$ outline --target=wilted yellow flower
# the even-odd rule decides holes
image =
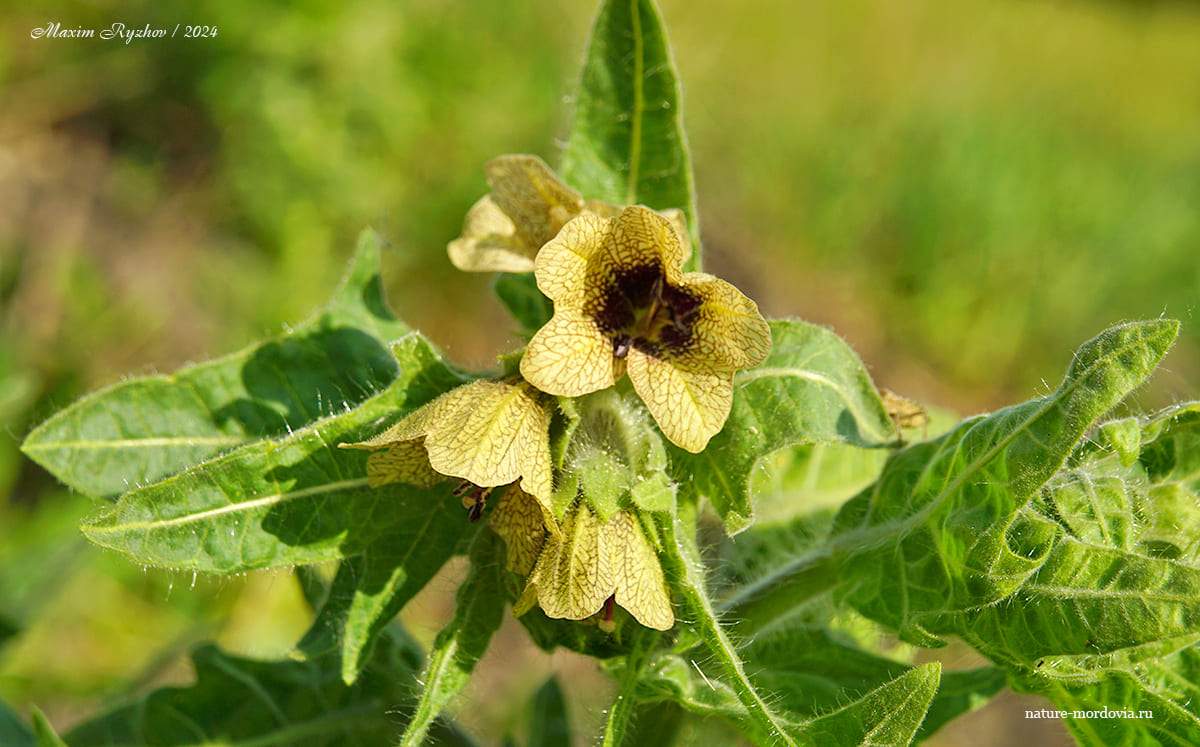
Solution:
[[[643,625],[660,630],[670,629],[674,622],[669,594],[658,558],[633,511],[626,509],[616,513],[604,524],[584,501],[579,501],[570,510],[562,523],[559,536],[547,536],[525,590],[512,610],[518,617],[537,603],[548,617],[578,620],[592,616],[605,609],[610,597]]]
[[[451,260],[458,269],[471,271],[526,272],[534,271],[534,259],[539,249],[557,234],[569,220],[584,213],[607,217],[617,215],[622,208],[596,200],[585,201],[579,193],[562,182],[540,158],[530,155],[505,155],[493,159],[484,167],[492,192],[478,201],[467,214],[461,236],[446,247]],[[681,211],[674,210],[664,213],[686,234],[686,223]]]
[[[549,440],[550,413],[543,394],[524,381],[511,379],[495,381],[480,380],[456,388],[414,411],[390,429],[369,440],[340,446],[377,451],[367,461],[368,482],[372,487],[399,481],[427,488],[447,478],[459,478],[479,488],[490,488],[520,481],[520,489],[536,498],[548,513],[553,485]],[[473,490],[468,500],[481,502],[486,493]]]
[[[766,358],[771,346],[770,330],[754,302],[730,284],[706,273],[682,273],[684,240],[668,220],[645,206],[626,207],[615,219],[583,214],[569,222],[537,255],[535,271],[538,288],[554,302],[554,317],[534,335],[520,364],[521,375],[540,390],[556,395],[578,396],[612,386],[625,372],[667,438],[684,449],[698,453],[723,426],[731,409],[733,373],[756,365]]]

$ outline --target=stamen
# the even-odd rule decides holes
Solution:
[[[614,357],[618,359],[622,359],[626,357],[633,343],[633,338],[627,336],[626,336],[613,340],[614,350]]]

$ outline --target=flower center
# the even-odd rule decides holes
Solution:
[[[603,291],[601,301],[594,318],[601,332],[612,340],[614,357],[623,359],[632,347],[657,358],[669,353],[679,353],[686,349],[692,338],[694,320],[701,303],[700,298],[688,290],[667,283],[659,265],[642,265],[617,270]]]

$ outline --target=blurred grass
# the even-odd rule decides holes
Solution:
[[[61,721],[85,712],[94,698],[148,678],[161,648],[219,632],[251,652],[279,646],[234,609],[247,581],[220,582],[220,593],[164,593],[175,580],[82,547],[73,526],[88,506],[19,456],[15,446],[31,425],[87,390],[151,368],[163,370],[230,350],[303,316],[331,290],[361,226],[378,226],[393,243],[386,262],[390,299],[403,318],[427,331],[458,362],[482,368],[512,341],[485,277],[453,273],[443,251],[469,206],[485,189],[481,165],[500,152],[535,152],[553,161],[592,11],[591,4],[362,0],[257,3],[46,0],[9,11],[0,46],[0,459],[0,616],[22,629],[0,647],[0,693],[24,705],[35,700]],[[856,346],[881,385],[966,412],[1028,398],[1059,376],[1075,346],[1113,322],[1166,314],[1184,319],[1184,336],[1142,401],[1151,406],[1198,396],[1200,245],[1200,11],[1184,3],[854,0],[838,4],[661,0],[682,76],[710,269],[740,284],[771,315],[797,315],[832,326]],[[217,25],[216,39],[31,39],[29,31],[53,21],[71,27]],[[81,636],[92,643],[70,656],[96,666],[50,666],[58,641]],[[516,723],[517,703],[490,710],[496,723]],[[275,582],[267,595],[289,610],[287,583]],[[111,666],[101,652],[114,636],[126,642]]]

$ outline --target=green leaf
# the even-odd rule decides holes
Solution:
[[[869,692],[913,670],[910,666],[869,652],[841,640],[827,630],[818,627],[788,626],[758,635],[742,649],[741,653],[758,686],[772,694],[772,703],[790,713],[805,717],[827,713],[841,706],[846,701],[846,694]],[[992,666],[981,669],[945,674],[930,711],[937,711],[938,723],[926,730],[927,734],[958,715],[979,706],[1006,685],[1004,670]]]
[[[22,445],[22,451],[72,488],[97,496],[111,496],[154,483],[189,466],[249,442],[285,434],[329,414],[357,404],[386,386],[397,374],[396,361],[388,354],[386,343],[408,331],[386,308],[379,282],[379,238],[372,232],[362,233],[350,268],[327,307],[290,332],[224,357],[185,368],[172,375],[156,375],[130,380],[86,396],[33,429]]]
[[[588,198],[624,205],[640,204],[659,210],[678,207],[686,213],[693,250],[690,269],[699,269],[699,240],[691,162],[682,124],[681,94],[661,15],[652,0],[606,0],[597,14],[574,102],[574,112],[560,171],[564,180]]]
[[[819,511],[784,524],[762,526],[758,524],[739,535],[721,559],[722,580],[728,587],[719,609],[723,620],[736,636],[748,637],[760,630],[774,625],[833,587],[838,579],[827,554],[811,549],[820,546],[833,519],[831,511]]]
[[[728,533],[737,533],[754,521],[755,513],[750,487],[751,477],[760,458],[782,447],[803,442],[840,442],[863,447],[877,447],[895,443],[897,433],[862,362],[841,338],[824,328],[798,321],[771,321],[772,353],[759,367],[735,375],[733,405],[728,421],[703,452],[695,455],[671,448],[677,479],[692,479],[699,494],[710,500],[724,520]]]
[[[552,676],[543,685],[535,695],[530,716],[530,730],[529,747],[568,747],[571,743],[570,725],[564,696],[556,678]]]
[[[471,549],[471,572],[457,591],[455,617],[438,635],[433,645],[428,666],[420,679],[424,684],[417,707],[400,745],[419,747],[438,714],[464,685],[488,646],[493,634],[501,626],[506,600],[503,593],[503,566],[496,560],[503,554],[503,544],[494,532],[484,530],[477,534]]]
[[[154,485],[126,493],[115,506],[83,524],[84,535],[97,544],[114,549],[143,564],[231,574],[254,568],[307,564],[360,554],[374,539],[426,520],[466,528],[460,508],[452,507],[448,490],[428,491],[396,484],[370,489],[365,474],[366,452],[336,448],[339,443],[361,440],[462,381],[423,337],[413,332],[395,343],[393,351],[400,363],[400,375],[388,389],[353,410],[324,419],[281,440],[255,443],[204,463]]]
[[[941,645],[931,633],[941,617],[952,623],[954,612],[990,605],[1014,593],[1044,564],[1061,529],[1048,519],[1022,509],[1034,494],[1062,465],[1090,424],[1145,380],[1174,341],[1179,323],[1159,320],[1111,328],[1081,347],[1058,390],[1042,398],[964,422],[941,438],[907,447],[890,459],[877,483],[847,503],[836,517],[830,550],[839,564],[845,599],[862,613],[897,630],[905,640],[926,645]]]
[[[1184,747],[1200,744],[1200,653],[1194,645],[1162,659],[1142,663],[1134,668],[1111,672],[1099,681],[1070,682],[1042,676],[1039,671],[1012,676],[1010,684],[1015,691],[1040,695],[1050,700],[1062,714],[1034,711],[1033,718],[1061,718],[1081,745],[1100,747],[1119,744],[1157,744]]]
[[[909,745],[928,711],[939,684],[941,669],[940,664],[932,663],[919,666],[835,711],[805,724],[799,733],[802,737],[814,744],[861,745]]]
[[[921,741],[935,734],[942,726],[963,714],[982,707],[1008,683],[1003,670],[995,667],[982,667],[975,669],[942,673],[941,683],[916,736],[916,741]]]
[[[67,745],[54,729],[42,711],[34,707],[32,713],[32,723],[37,747],[67,747]]]
[[[772,705],[782,711],[784,723],[796,725],[841,708],[850,697],[875,690],[912,671],[913,667],[860,649],[820,627],[788,625],[757,636],[739,650],[748,671],[752,671],[756,687],[769,694]],[[688,664],[687,658],[659,656],[642,681],[642,696],[652,700],[680,699],[691,704],[690,710],[702,713],[710,709],[737,723],[746,716],[729,689],[711,688],[704,672]],[[983,704],[1007,684],[1004,670],[989,667],[945,674],[922,725],[922,735],[929,736],[948,721]],[[724,703],[713,699],[713,695],[726,699]]]
[[[0,745],[15,747],[32,747],[36,744],[34,734],[26,722],[12,708],[7,701],[0,699]]]
[[[683,741],[679,738],[684,719],[685,712],[678,704],[669,701],[661,702],[642,701],[637,703],[635,712],[630,719],[631,723],[625,733],[625,740],[623,744],[627,747],[660,747],[666,745],[695,743],[691,741]],[[713,738],[712,730],[706,728],[705,732],[713,744],[722,744],[726,742]]]
[[[376,539],[359,554],[343,560],[312,626],[297,647],[308,656],[322,655],[335,647],[340,649],[343,680],[349,684],[354,682],[370,653],[373,642],[388,624],[458,550],[460,540],[467,530],[465,517],[444,487],[436,490],[439,497],[408,523],[396,526],[392,532]]]
[[[392,743],[396,732],[397,705],[411,702],[408,691],[416,674],[403,650],[384,636],[360,682],[350,687],[342,682],[336,656],[306,661],[260,661],[229,655],[208,644],[193,652],[194,685],[159,689],[130,704],[86,722],[66,735],[66,741],[74,747],[154,746],[171,747],[175,745],[294,744],[337,747],[372,746]]]
[[[782,448],[759,459],[750,479],[750,493],[753,497],[756,525],[784,522],[820,509],[837,508],[877,479],[889,455],[886,449],[867,449],[841,442],[819,442]]]
[[[1055,474],[1025,511],[1056,522],[1064,531],[1039,569],[1012,599],[982,609],[966,611],[945,623],[945,630],[957,633],[990,658],[1026,670],[1037,669],[1039,676],[1071,680],[1096,676],[1099,670],[1126,669],[1137,662],[1166,655],[1200,638],[1200,497],[1188,481],[1193,476],[1187,451],[1199,425],[1194,405],[1189,405],[1145,420],[1134,434],[1126,431],[1120,444],[1114,444],[1103,427],[1096,438],[1107,450],[1085,443],[1074,465]]]
[[[537,287],[532,273],[517,274],[509,273],[497,273],[492,285],[493,291],[519,324],[522,334],[531,335],[547,323],[553,315],[553,303]]]
[[[907,745],[926,716],[938,690],[940,665],[929,664],[911,668],[846,648],[809,657],[807,661],[773,670],[780,662],[746,664],[755,668],[755,678],[777,709],[800,706],[808,716],[821,715],[807,720],[795,712],[782,710],[776,716],[777,723],[795,740],[805,744],[868,745]],[[691,713],[727,719],[760,744],[771,744],[776,740],[749,717],[732,688],[706,671],[697,660],[662,653],[653,660],[642,679],[640,695],[645,701],[678,703]],[[962,694],[966,682],[957,682],[939,707],[939,719],[967,710]],[[985,698],[1005,684],[1002,676],[991,670],[986,683],[975,683]],[[836,655],[850,652],[843,671],[838,671]],[[804,665],[817,662],[823,669],[809,673]]]
[[[679,705],[692,714],[725,719],[764,744],[771,738],[749,718],[745,707],[728,684],[702,670],[700,661],[660,651],[649,663],[639,681],[639,699],[649,704],[666,703]],[[777,717],[781,725],[794,729],[798,723]]]
[[[1150,419],[1142,428],[1141,441],[1143,445],[1138,458],[1149,479],[1157,483],[1179,483],[1196,493],[1200,493],[1200,403],[1192,402],[1168,411]]]

